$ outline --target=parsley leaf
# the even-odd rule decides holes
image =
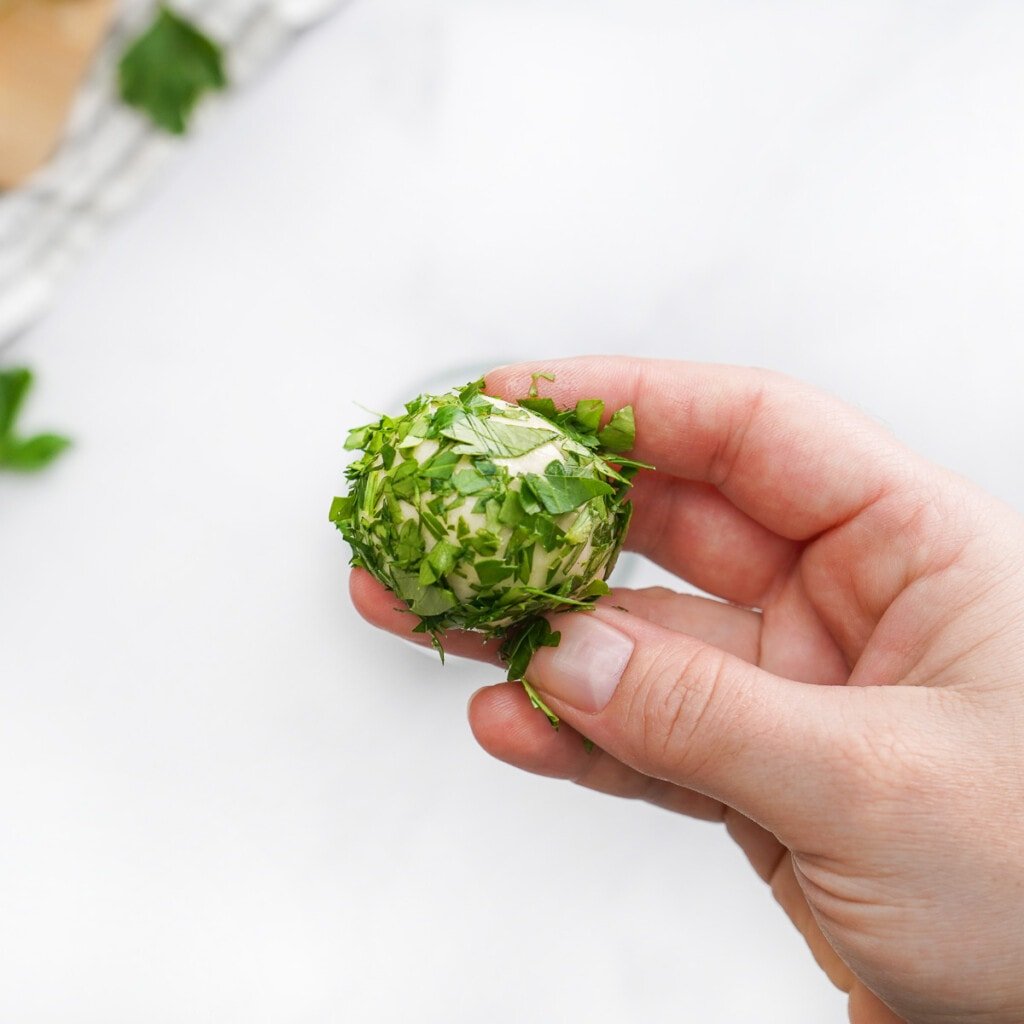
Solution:
[[[440,430],[441,435],[461,443],[453,450],[460,455],[487,455],[493,457],[516,457],[524,455],[557,437],[557,430],[531,425],[518,425],[494,418],[470,417],[464,413],[455,417],[452,423]]]
[[[453,473],[451,477],[452,484],[460,494],[468,496],[486,489],[490,486],[488,479],[481,474],[477,469],[470,468]]]
[[[548,473],[543,476],[532,474],[525,475],[523,486],[529,488],[548,513],[555,514],[570,512],[594,497],[613,494],[614,488],[606,482],[592,478]]]
[[[625,406],[614,414],[608,424],[598,434],[598,438],[603,446],[615,453],[623,453],[631,450],[635,442],[635,424],[632,406]]]
[[[0,372],[0,469],[29,472],[44,468],[69,446],[71,440],[58,434],[45,433],[25,438],[16,434],[15,429],[17,419],[26,395],[31,387],[33,379],[31,372],[23,367]]]
[[[427,586],[440,580],[452,571],[461,552],[459,547],[444,540],[437,542],[421,562],[418,582],[423,586]]]
[[[35,471],[43,468],[67,448],[70,442],[67,438],[54,434],[40,434],[25,440],[7,439],[0,443],[0,465],[11,470],[24,471]]]
[[[4,437],[11,432],[24,398],[31,386],[32,380],[31,372],[24,367],[0,372],[0,437]]]
[[[582,428],[591,433],[597,433],[604,410],[604,402],[599,399],[583,399],[578,401],[575,410],[575,416]]]
[[[227,85],[221,48],[189,22],[163,5],[148,29],[126,49],[119,63],[119,82],[121,99],[146,113],[156,125],[173,134],[184,134],[195,105],[206,91],[221,90]]]
[[[474,567],[481,584],[487,587],[493,586],[512,576],[516,569],[501,560],[488,559],[475,562]]]
[[[542,712],[547,718],[552,727],[557,731],[560,724],[560,719],[542,699],[536,690],[528,680],[524,678],[520,680],[533,708]],[[584,745],[591,744],[587,749],[588,754],[593,748],[592,742],[584,738]],[[555,647],[558,643],[549,645]],[[555,637],[560,636],[556,632]]]
[[[503,645],[499,653],[508,666],[507,677],[510,681],[522,680],[534,653],[542,646],[554,647],[558,646],[561,636],[560,632],[552,631],[547,620],[539,617],[533,619],[520,629],[513,633]]]
[[[542,646],[557,647],[560,641],[561,633],[551,630],[547,621],[542,618],[535,618],[509,636],[501,648],[500,655],[508,666],[508,681],[520,681],[533,707],[545,714],[552,726],[557,730],[561,722],[556,714],[547,706],[525,676],[530,661],[534,653]]]
[[[534,412],[550,420],[554,420],[558,416],[558,411],[552,398],[546,397],[542,398],[538,397],[529,397],[518,400],[518,404],[522,407]]]

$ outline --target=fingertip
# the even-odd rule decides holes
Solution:
[[[503,760],[508,760],[510,752],[518,748],[517,738],[522,729],[523,703],[530,710],[529,703],[519,684],[509,683],[500,683],[479,688],[470,698],[467,709],[470,726],[476,740],[488,753]]]
[[[552,379],[540,382],[544,389],[542,394],[563,402],[570,389],[571,379],[575,376],[576,364],[582,361],[578,358],[562,358],[564,359],[525,362],[501,365],[488,372],[484,378],[485,393],[511,402],[527,395],[536,377],[544,375]]]
[[[350,569],[349,578],[349,591],[354,601],[360,602],[366,594],[372,593],[375,588],[383,589],[366,569],[357,566]]]
[[[535,774],[559,778],[571,778],[577,769],[578,756],[584,752],[581,737],[564,723],[559,730],[554,729],[544,715],[532,706],[522,687],[517,683],[502,683],[478,689],[470,699],[468,711],[471,730],[478,743],[489,754],[499,760]]]
[[[484,377],[484,391],[487,395],[508,400],[513,400],[526,394],[529,386],[529,373],[523,364],[503,364],[486,373]],[[524,379],[527,383],[523,384]]]
[[[473,705],[478,696],[491,687],[480,687],[471,694],[467,701],[466,709],[467,717],[472,725],[473,713]]]
[[[365,569],[358,567],[353,567],[349,577],[349,593],[354,606],[363,618],[374,625],[386,628],[393,628],[397,598]]]

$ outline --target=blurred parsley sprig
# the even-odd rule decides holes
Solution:
[[[70,439],[61,435],[46,432],[24,438],[16,431],[17,420],[24,400],[33,383],[33,374],[26,368],[0,370],[0,470],[9,470],[25,472],[40,470],[49,464],[71,444]]]
[[[194,108],[205,92],[224,89],[227,84],[222,49],[190,22],[162,4],[148,28],[128,46],[121,57],[118,69],[120,94],[124,102],[148,115],[155,124],[173,134],[184,134]]]

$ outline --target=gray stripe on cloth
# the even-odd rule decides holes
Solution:
[[[116,90],[117,62],[127,43],[146,25],[156,6],[153,0],[124,0],[76,98],[63,141],[51,161],[23,187],[0,195],[0,350],[10,343],[45,310],[64,276],[93,243],[106,223],[137,200],[165,163],[185,142],[165,133],[119,101]],[[302,8],[283,0],[182,0],[174,6],[224,45],[232,88],[242,88],[279,55],[296,35],[331,12],[339,0],[314,0]],[[196,119],[199,131],[216,115],[216,109],[230,98],[231,90],[206,101]]]

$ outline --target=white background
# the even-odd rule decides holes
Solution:
[[[6,355],[41,373],[24,425],[72,432],[76,448],[43,477],[0,479],[0,1020],[15,1022],[607,1022],[843,1022],[846,1008],[721,829],[517,773],[478,751],[464,722],[465,699],[498,671],[435,661],[362,623],[347,603],[345,547],[325,518],[341,480],[343,432],[373,409],[410,397],[424,380],[518,357],[620,351],[765,365],[817,382],[882,420],[909,443],[1024,509],[1024,72],[1024,10],[1018,2],[759,3],[665,0],[361,0],[303,40],[271,74],[208,122],[137,212],[111,232],[66,287],[55,310]]]

